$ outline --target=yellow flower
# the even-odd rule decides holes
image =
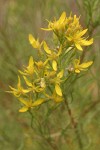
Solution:
[[[32,83],[24,76],[24,79],[26,83],[30,88],[29,87],[29,91],[38,92],[42,92],[45,88],[46,86],[44,78],[37,79]],[[36,86],[35,84],[36,84],[38,85]],[[33,83],[35,82],[37,83]]]
[[[52,100],[56,102],[57,103],[62,102],[63,101],[63,97],[58,95],[55,90],[51,96],[47,94],[44,95],[47,97],[47,98]]]
[[[19,70],[19,72],[23,75],[27,75],[32,76],[33,75],[35,70],[34,69],[34,63],[32,55],[29,60],[29,63],[27,67],[26,68],[25,70],[24,68],[24,72],[23,72]]]
[[[44,73],[44,78],[45,78],[49,81],[50,78],[54,78],[56,74],[56,72],[54,71],[45,70]]]
[[[55,86],[55,90],[58,95],[61,96],[62,96],[62,91],[59,84],[56,84]]]
[[[35,40],[35,38],[31,35],[33,34],[29,34],[29,40],[30,44],[34,47],[33,48],[39,49],[40,50],[42,45],[42,41],[40,44],[39,39]]]
[[[58,95],[55,91],[52,96],[52,99],[57,103],[62,102],[63,101],[63,97]]]
[[[44,49],[47,54],[49,60],[52,60],[52,66],[55,71],[57,71],[57,63],[56,59],[58,58],[62,51],[62,46],[59,48],[57,53],[55,52],[53,51],[55,50],[50,50],[45,41],[44,40],[43,47],[44,45]]]
[[[47,29],[43,28],[41,29],[48,31],[52,30],[57,31],[65,29],[66,21],[66,12],[63,12],[60,17],[59,20],[56,21],[56,18],[53,22],[49,21],[51,22],[47,21],[49,22],[48,27]]]
[[[25,112],[32,108],[32,107],[36,107],[40,105],[44,102],[46,101],[43,99],[37,99],[37,100],[33,102],[32,99],[27,100],[20,98],[19,100],[21,103],[25,105],[26,106],[23,106],[20,110],[19,108],[19,112]]]
[[[77,16],[75,14],[74,17],[70,23],[68,24],[68,28],[66,32],[66,37],[69,42],[73,45],[75,45],[76,48],[81,51],[83,50],[82,46],[87,46],[92,44],[93,42],[93,38],[89,40],[88,41],[86,37],[83,37],[83,35],[85,35],[88,29],[82,30],[82,28],[79,23],[79,18],[75,17]]]
[[[35,63],[38,70],[45,69],[43,68],[48,68],[50,66],[47,65],[48,61],[48,59],[44,62],[40,61],[36,62]]]
[[[18,75],[18,80],[17,89],[13,88],[14,87],[9,86],[12,91],[6,91],[13,94],[17,97],[19,97],[21,95],[28,93],[30,91],[27,89],[23,89],[23,87],[21,85],[20,77]]]
[[[57,75],[57,76],[52,79],[50,79],[50,82],[55,84],[55,90],[57,94],[57,95],[62,96],[62,91],[60,86],[61,80],[62,76],[63,78],[64,71],[62,69]]]
[[[80,73],[80,71],[86,71],[87,68],[92,65],[93,61],[91,61],[80,64],[80,59],[75,59],[74,63],[74,67],[75,73]]]
[[[35,62],[36,65],[38,69],[43,69],[45,64],[41,61],[37,62]]]

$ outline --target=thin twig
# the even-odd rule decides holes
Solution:
[[[51,143],[50,138],[49,140],[48,136],[45,136],[42,131],[41,125],[38,121],[39,125],[39,127],[41,132],[41,136],[37,135],[36,134],[36,138],[40,139],[44,139],[49,145],[53,150],[58,150],[57,146],[55,144]],[[34,131],[33,122],[34,117],[31,111],[29,111],[29,113],[31,116],[31,127]],[[58,133],[57,135],[59,135]],[[53,136],[55,136],[54,134]],[[50,135],[50,137],[51,137],[51,136]]]
[[[70,118],[72,127],[75,128],[76,128],[77,124],[76,120],[75,122],[73,115],[72,114],[71,108],[70,110],[67,100],[65,100],[65,103],[67,107],[68,114]]]
[[[31,111],[28,111],[31,116],[31,127],[34,131],[33,122],[34,117]]]
[[[82,150],[83,145],[81,139],[78,128],[78,124],[75,120],[73,116],[72,112],[67,100],[66,101],[66,97],[64,95],[65,99],[65,103],[67,108],[68,114],[70,118],[71,124],[73,128],[77,138],[80,150]]]

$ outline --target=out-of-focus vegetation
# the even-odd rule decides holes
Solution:
[[[19,104],[13,96],[7,93],[3,92],[7,90],[9,85],[15,85],[17,81],[17,76],[18,72],[17,70],[22,68],[22,66],[26,64],[28,60],[30,55],[34,55],[36,58],[35,50],[33,50],[28,41],[28,34],[31,33],[36,37],[40,37],[41,40],[45,38],[45,39],[49,40],[49,34],[47,34],[38,28],[46,26],[45,18],[51,19],[55,16],[58,17],[64,10],[69,15],[71,11],[74,14],[81,15],[81,23],[85,28],[89,28],[88,32],[90,36],[94,38],[94,44],[89,48],[85,54],[84,53],[82,59],[87,59],[94,60],[94,64],[85,76],[80,78],[75,85],[73,89],[72,100],[69,96],[69,101],[75,120],[79,122],[78,128],[84,150],[100,150],[100,137],[99,139],[100,131],[100,73],[100,50],[99,45],[100,27],[99,29],[100,21],[100,5],[99,0],[66,0],[27,0],[22,1],[20,0],[1,0],[0,3],[0,99],[0,149],[5,150],[50,150],[54,149],[61,150],[78,150],[77,139],[70,125],[70,121],[67,113],[66,113],[64,104],[63,104],[55,110],[47,117],[46,122],[45,128],[48,127],[51,132],[51,137],[46,141],[38,135],[37,136],[35,131],[31,129],[30,122],[31,119],[29,113],[21,114],[18,112]],[[40,120],[41,114],[35,112],[38,116]],[[53,148],[49,141],[53,142]],[[60,131],[63,127],[63,132]],[[37,134],[39,131],[37,127]],[[48,135],[48,128],[46,133]],[[37,124],[34,121],[33,124]]]

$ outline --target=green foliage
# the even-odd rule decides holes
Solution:
[[[100,8],[99,10],[100,5],[99,0],[94,0],[90,1],[88,0],[84,0],[83,3],[83,5],[87,15],[86,14],[87,19],[86,17],[86,22],[87,26],[91,25],[91,28],[95,29],[96,27],[100,25]]]

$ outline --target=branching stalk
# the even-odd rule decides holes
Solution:
[[[80,150],[82,150],[83,147],[81,139],[78,128],[78,124],[75,120],[73,116],[72,111],[69,105],[67,100],[65,98],[65,103],[67,108],[68,114],[71,122],[72,128],[73,128],[78,141],[78,143]]]

